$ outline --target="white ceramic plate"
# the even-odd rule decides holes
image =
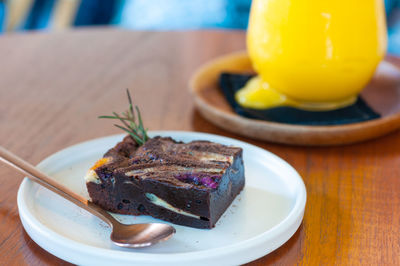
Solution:
[[[43,248],[54,255],[69,262],[82,265],[192,265],[233,265],[242,264],[266,255],[286,242],[295,232],[302,221],[306,200],[306,189],[300,176],[290,165],[270,152],[244,142],[224,137],[208,134],[189,132],[163,131],[150,132],[151,136],[157,135],[170,136],[177,140],[186,141],[203,139],[243,148],[246,180],[245,188],[221,218],[214,229],[197,229],[175,225],[177,233],[170,240],[151,247],[140,249],[125,249],[113,245],[109,239],[110,230],[105,223],[57,195],[26,178],[22,183],[18,192],[18,207],[23,226],[32,239]],[[82,195],[88,197],[83,177],[92,164],[110,148],[123,138],[123,134],[89,141],[69,147],[54,154],[40,163],[38,167],[58,181]],[[124,223],[161,222],[148,216],[136,216],[114,215]]]

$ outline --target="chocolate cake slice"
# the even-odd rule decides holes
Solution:
[[[178,142],[168,137],[155,137],[148,140],[144,145],[140,146],[128,135],[123,140],[105,154],[89,171],[85,178],[89,195],[94,203],[111,212],[136,215],[148,215],[177,224],[200,228],[212,228],[234,199],[244,187],[244,169],[241,148],[227,146],[207,141],[195,141],[188,143]]]

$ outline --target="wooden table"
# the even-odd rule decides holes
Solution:
[[[368,142],[348,146],[321,148],[298,147],[264,143],[243,138],[219,129],[203,119],[195,109],[186,83],[196,67],[216,56],[245,48],[245,37],[243,32],[204,31],[186,32],[133,32],[101,28],[92,30],[84,29],[59,33],[31,33],[0,36],[0,133],[1,145],[34,164],[53,153],[74,143],[121,132],[108,122],[95,118],[101,114],[108,114],[112,110],[123,111],[126,105],[125,88],[131,88],[135,101],[141,108],[147,127],[153,130],[187,130],[213,133],[244,140],[269,150],[286,160],[299,171],[307,187],[308,199],[303,223],[293,237],[278,250],[250,264],[253,265],[275,264],[279,265],[352,264],[400,264],[400,131]],[[23,176],[0,164],[0,265],[68,264],[48,253],[33,242],[25,232],[20,222],[16,203],[17,191]]]

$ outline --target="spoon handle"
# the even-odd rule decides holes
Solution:
[[[0,146],[0,160],[27,176],[34,181],[72,202],[94,215],[101,219],[105,222],[111,226],[113,226],[116,221],[110,214],[93,203],[84,197],[74,192],[68,188],[59,183],[55,181],[44,173],[32,165]]]

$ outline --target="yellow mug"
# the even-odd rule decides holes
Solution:
[[[327,110],[342,107],[353,103],[361,91],[372,77],[378,64],[382,59],[386,51],[387,39],[384,6],[383,0],[269,0],[253,0],[251,10],[247,38],[247,49],[254,68],[259,75],[248,82],[244,88],[237,92],[236,99],[242,106],[254,108],[265,108],[286,105],[312,110]]]

